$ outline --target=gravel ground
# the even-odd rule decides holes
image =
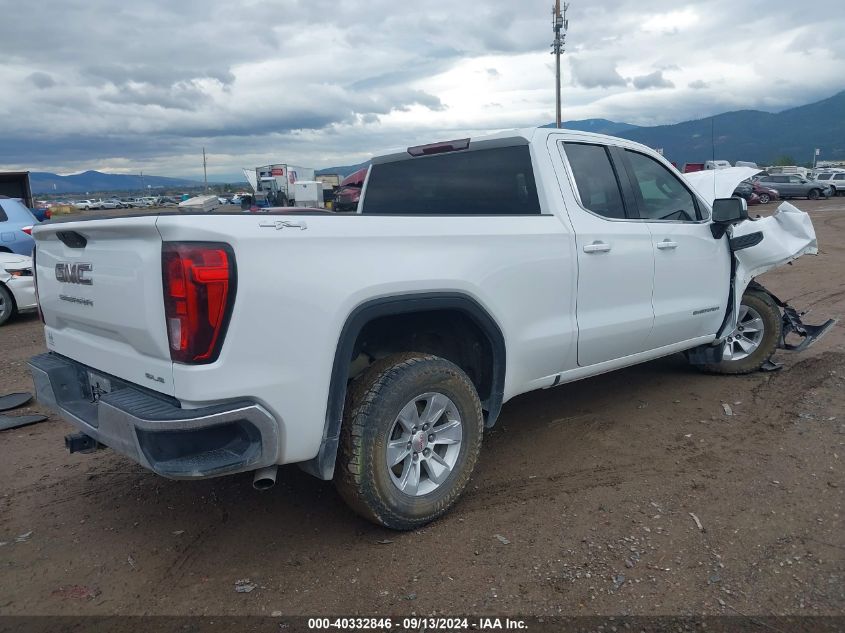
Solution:
[[[264,493],[253,491],[249,474],[203,482],[173,482],[155,476],[108,450],[92,455],[67,455],[62,438],[72,427],[55,417],[35,426],[0,433],[0,614],[168,614],[172,615],[297,614],[464,614],[577,615],[608,614],[845,615],[845,530],[843,524],[845,429],[845,335],[841,326],[801,354],[778,353],[783,371],[738,377],[700,375],[678,355],[614,373],[518,398],[506,405],[498,427],[486,437],[480,466],[464,500],[444,519],[413,533],[393,533],[363,522],[344,507],[330,484],[312,479],[294,467],[282,468],[276,488]],[[762,282],[818,322],[845,313],[845,198],[798,205],[814,215],[822,253],[765,275]],[[29,315],[0,328],[0,393],[31,389],[25,360],[44,349],[39,320]],[[34,404],[25,412],[47,411]]]

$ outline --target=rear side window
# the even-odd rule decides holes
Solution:
[[[528,145],[446,154],[372,166],[362,210],[362,214],[427,215],[535,215],[541,212]]]
[[[828,173],[822,173],[817,175],[816,179],[819,180],[826,180],[831,179],[832,174]]]
[[[0,221],[6,221],[10,218],[16,222],[24,222],[32,224],[38,223],[37,219],[32,215],[31,211],[16,199],[2,199],[0,202]]]
[[[610,160],[607,148],[603,146],[577,143],[564,143],[565,151],[575,179],[582,205],[587,209],[603,217],[618,219],[624,219],[626,215],[618,181]]]
[[[845,174],[844,174],[838,173],[840,174],[835,174],[832,179],[837,181],[841,181],[845,180]]]

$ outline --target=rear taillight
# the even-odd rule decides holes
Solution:
[[[198,364],[214,362],[219,355],[234,302],[236,286],[236,272],[234,254],[230,246],[222,243],[178,242],[164,242],[162,252],[162,267],[165,311],[171,358],[175,362]]]
[[[21,228],[21,230],[26,234],[31,236],[32,234],[33,227],[31,226],[26,226]]]
[[[36,255],[37,257],[37,249],[33,249],[32,256],[32,261],[33,281],[37,310],[42,323],[46,324],[43,313],[41,309],[39,292],[38,291],[37,266]]]

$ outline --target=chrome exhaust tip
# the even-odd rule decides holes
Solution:
[[[278,466],[269,466],[255,471],[253,483],[254,489],[261,491],[270,489],[275,486]]]

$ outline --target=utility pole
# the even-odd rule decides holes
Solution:
[[[207,161],[205,149],[203,146],[203,158],[204,180],[204,187],[206,194],[208,191],[207,168]]]
[[[557,0],[553,12],[553,30],[555,34],[555,38],[552,44],[553,51],[552,53],[556,58],[556,127],[561,129],[562,125],[561,75],[561,55],[565,50],[565,46],[566,34],[568,30],[568,19],[565,17],[569,7],[569,3],[564,2],[563,7],[563,12],[561,15],[561,0]]]

